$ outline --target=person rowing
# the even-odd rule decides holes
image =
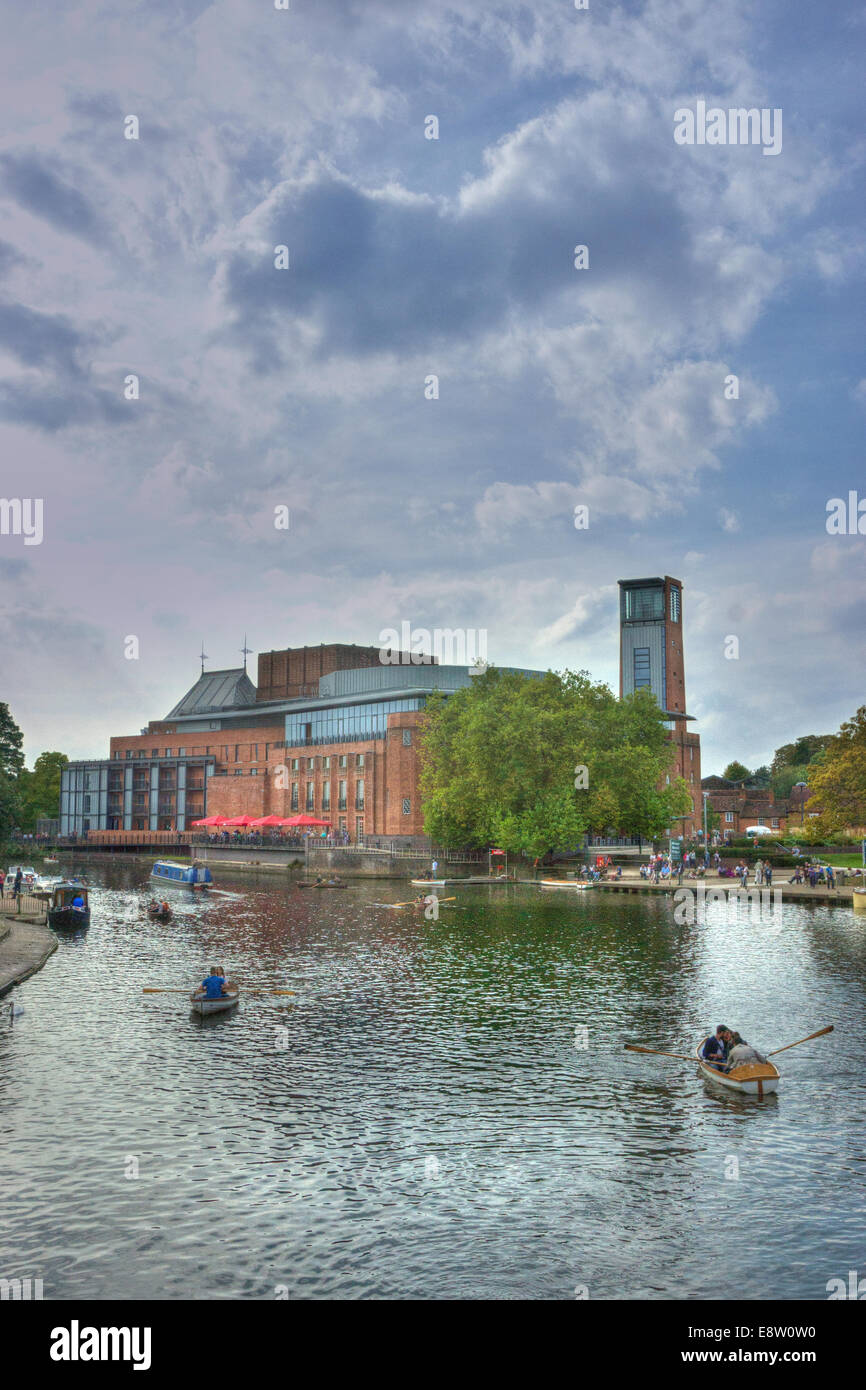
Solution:
[[[206,998],[211,999],[219,998],[227,994],[224,968],[220,966],[212,967],[209,976],[204,979],[201,987]]]
[[[747,1063],[755,1062],[760,1063],[766,1063],[768,1058],[752,1047],[735,1031],[731,1036],[727,1054],[725,1070],[729,1072]]]
[[[710,1065],[723,1069],[727,1059],[728,1047],[733,1036],[731,1030],[725,1025],[718,1025],[714,1034],[708,1036],[702,1045],[700,1051],[701,1058]]]

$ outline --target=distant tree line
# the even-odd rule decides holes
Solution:
[[[32,769],[26,769],[23,748],[23,736],[6,703],[0,702],[0,841],[6,840],[14,829],[34,833],[38,818],[56,818],[59,814],[61,771],[69,762],[66,754],[54,751],[43,752],[36,759]]]

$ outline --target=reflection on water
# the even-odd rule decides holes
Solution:
[[[90,932],[63,940],[45,970],[16,992],[22,1016],[0,1022],[0,1179],[3,1195],[0,1276],[42,1277],[46,1297],[271,1297],[282,1287],[293,1297],[570,1297],[585,1284],[591,1298],[743,1296],[757,1298],[825,1298],[827,1281],[863,1264],[864,1075],[854,1044],[864,1033],[866,930],[847,909],[786,908],[782,932],[745,925],[674,926],[672,902],[599,894],[542,896],[532,889],[458,889],[459,909],[443,907],[438,922],[374,906],[403,897],[405,885],[380,881],[339,892],[304,893],[249,879],[202,900],[175,890],[172,923],[151,923],[144,914],[144,869],[112,865],[95,879]],[[836,1033],[780,1057],[780,1092],[761,1104],[699,1079],[694,1063],[627,1053],[626,1040],[681,1053],[718,1022],[728,1023],[765,1051],[833,1022]],[[248,989],[293,988],[292,997],[245,993],[238,1009],[202,1020],[191,1012],[186,992],[217,962]],[[179,991],[143,996],[143,984]]]

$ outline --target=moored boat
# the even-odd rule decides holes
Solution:
[[[780,1075],[775,1065],[768,1061],[764,1063],[754,1062],[745,1063],[729,1073],[723,1072],[704,1061],[700,1054],[703,1044],[703,1040],[696,1047],[696,1057],[702,1076],[706,1079],[743,1094],[754,1095],[760,1098],[776,1091],[780,1080]]]
[[[227,1011],[238,1003],[239,995],[239,986],[231,982],[226,982],[226,994],[215,998],[206,998],[204,991],[200,988],[190,993],[191,1010],[201,1016]]]
[[[539,886],[546,888],[559,889],[567,889],[581,891],[585,891],[591,889],[596,885],[592,882],[588,882],[577,880],[542,879],[538,880]]]
[[[186,865],[171,861],[156,861],[152,869],[151,878],[170,886],[190,888],[199,890],[209,888],[212,882],[212,877],[209,867],[196,863]]]
[[[48,925],[55,928],[76,930],[87,927],[90,921],[89,897],[87,888],[78,883],[62,882],[52,887],[47,897],[47,917]],[[77,899],[81,905],[75,905]]]

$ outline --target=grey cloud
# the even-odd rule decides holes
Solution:
[[[100,218],[83,194],[52,171],[48,164],[35,154],[7,155],[0,157],[0,166],[8,192],[24,208],[59,229],[96,245],[105,245],[109,238]]]

